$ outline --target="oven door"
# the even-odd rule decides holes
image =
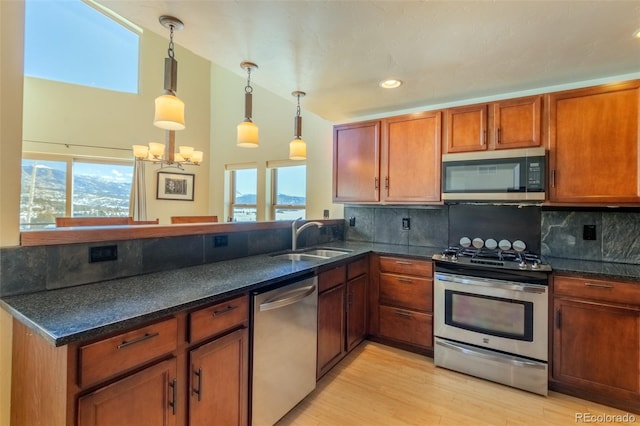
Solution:
[[[520,283],[436,272],[434,284],[434,335],[438,337],[542,361],[548,361],[548,287],[544,285]]]

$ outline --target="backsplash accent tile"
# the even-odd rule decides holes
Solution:
[[[448,210],[445,208],[440,208],[436,209],[410,209],[409,213],[411,220],[411,229],[409,233],[409,246],[416,246],[446,247],[448,239]]]
[[[374,242],[384,244],[409,245],[409,234],[410,230],[402,230],[402,218],[409,217],[409,208],[377,208],[374,214]]]
[[[197,236],[191,236],[164,238],[142,240],[142,273],[154,272],[191,266],[199,265],[204,263],[204,237],[201,235]]]
[[[571,259],[599,261],[634,264],[640,264],[640,241],[638,237],[640,233],[640,213],[634,212],[600,211],[543,211],[541,232],[542,242],[542,254],[548,256]],[[583,240],[583,229],[584,225],[596,225],[596,240]]]
[[[290,248],[291,244],[291,229],[275,229],[273,230],[260,230],[249,233],[248,238],[248,255],[255,255],[278,251]],[[310,229],[304,232],[312,231]]]
[[[127,276],[136,275],[142,273],[141,248],[139,243],[135,241],[121,241],[112,243],[86,244],[77,244],[53,246],[47,250],[46,263],[47,278],[46,289],[50,290]],[[118,259],[114,261],[109,261],[89,263],[89,247],[109,245],[112,244],[118,245]]]
[[[375,208],[370,207],[366,207],[344,206],[345,230],[345,239],[351,241],[370,242],[374,242],[374,218]],[[355,217],[355,226],[349,226],[349,220],[350,217]]]
[[[0,296],[8,296],[45,290],[46,286],[46,273],[47,251],[45,247],[8,247],[0,249]]]
[[[602,260],[604,261],[640,264],[640,213],[615,213],[602,214]]]

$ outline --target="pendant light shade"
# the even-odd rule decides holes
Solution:
[[[245,148],[257,148],[259,144],[259,135],[258,126],[252,122],[252,93],[253,89],[250,81],[251,71],[259,67],[254,63],[245,61],[240,64],[241,68],[245,69],[248,75],[247,84],[245,87],[245,116],[244,121],[237,126],[237,146]]]
[[[185,127],[184,111],[185,105],[183,101],[174,95],[168,94],[158,96],[155,100],[155,108],[154,125],[165,130],[183,130]]]
[[[168,56],[164,62],[164,94],[157,97],[155,101],[155,106],[154,125],[165,130],[183,130],[185,126],[184,111],[185,103],[176,96],[177,84],[177,70],[178,64],[175,58],[173,36],[175,30],[181,30],[185,25],[178,19],[174,17],[164,15],[159,18],[159,23],[170,30],[170,40],[168,50]]]
[[[307,93],[300,91],[295,91],[291,94],[297,98],[297,104],[296,115],[294,119],[294,138],[289,145],[289,160],[306,160],[307,156],[306,151],[306,142],[301,138],[302,130],[302,118],[300,114],[300,97],[304,97]]]

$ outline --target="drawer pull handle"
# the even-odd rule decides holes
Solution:
[[[400,282],[410,284],[414,283],[412,279],[404,278],[397,278],[397,281]]]
[[[234,310],[239,306],[235,306],[229,305],[225,308],[220,310],[217,310],[213,311],[213,315],[214,317],[216,316],[225,314]]]
[[[145,341],[158,336],[160,332],[156,332],[154,333],[145,333],[144,335],[128,341],[122,341],[122,343],[117,346],[118,349],[122,349],[135,344]]]
[[[171,400],[169,401],[169,405],[172,409],[172,414],[174,415],[176,414],[177,398],[177,379],[173,379],[169,384],[169,385],[171,389]]]
[[[194,375],[198,378],[198,384],[197,388],[193,388],[192,393],[197,395],[197,401],[201,401],[202,381],[202,372],[200,367],[197,371],[194,371]]]
[[[587,287],[598,288],[604,288],[609,289],[613,288],[613,286],[608,284],[602,284],[587,282],[586,282],[583,284]]]
[[[395,313],[400,316],[411,319],[412,317],[411,313],[405,311],[397,310],[396,309]]]
[[[406,261],[401,261],[397,260],[399,261],[395,261],[396,264],[405,265],[412,265],[412,262]]]

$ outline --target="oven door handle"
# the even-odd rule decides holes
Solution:
[[[461,276],[454,276],[449,274],[439,273],[435,274],[436,279],[442,281],[485,287],[501,288],[510,290],[542,294],[547,292],[547,286],[535,284],[518,283],[510,281],[495,280],[484,278],[472,278]]]
[[[505,364],[510,364],[519,367],[525,367],[539,369],[545,369],[547,365],[540,362],[528,361],[521,359],[515,359],[512,357],[508,357],[504,355],[500,356],[492,354],[485,350],[480,349],[478,350],[474,350],[466,346],[461,346],[454,343],[438,339],[435,341],[435,345],[439,345],[449,349],[457,351],[466,355],[471,355],[483,358],[492,361]]]

